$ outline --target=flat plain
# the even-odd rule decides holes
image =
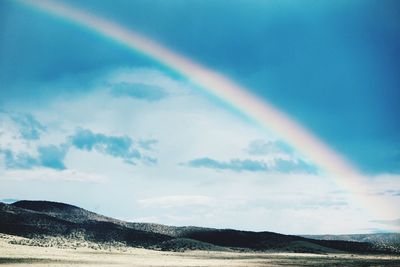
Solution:
[[[92,247],[64,248],[31,246],[16,244],[12,244],[11,240],[22,239],[18,237],[7,235],[2,235],[0,239],[0,266],[56,266],[60,267],[73,266],[191,266],[400,266],[400,256],[380,255],[336,254],[279,253],[229,252],[205,251],[167,252],[136,248],[124,247],[126,248],[101,248],[97,249]]]

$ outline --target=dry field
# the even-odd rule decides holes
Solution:
[[[110,248],[94,249],[92,245],[73,248],[39,247],[16,244],[12,244],[11,240],[15,241],[24,240],[22,238],[6,235],[0,235],[0,266],[57,266],[61,267],[68,266],[400,266],[400,256],[375,256],[340,254],[319,255],[311,254],[287,253],[255,253],[221,252],[194,251],[190,252],[165,252],[141,249],[137,248]]]

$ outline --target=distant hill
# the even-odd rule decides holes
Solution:
[[[69,204],[45,201],[28,201],[24,200],[9,204],[0,203],[0,233],[9,234],[30,238],[39,236],[70,237],[79,236],[89,241],[101,243],[108,242],[116,242],[123,243],[129,246],[178,251],[187,250],[227,250],[282,251],[320,253],[337,252],[362,253],[390,253],[395,251],[387,247],[380,247],[363,240],[335,240],[324,238],[315,239],[291,235],[286,235],[270,232],[261,232],[241,231],[229,229],[219,229],[196,227],[177,227],[158,224],[125,222],[91,212]]]
[[[400,252],[400,233],[377,233],[373,234],[361,234],[339,235],[307,235],[303,236],[303,237],[321,240],[342,240],[346,241],[365,242],[373,244],[375,247]]]

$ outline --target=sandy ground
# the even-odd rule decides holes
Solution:
[[[374,256],[358,255],[336,254],[322,255],[290,253],[248,253],[226,252],[207,252],[203,251],[181,252],[163,252],[136,248],[118,249],[107,249],[97,250],[85,247],[73,249],[69,248],[41,247],[12,244],[8,243],[12,239],[20,239],[17,237],[2,235],[0,238],[0,266],[57,266],[61,267],[68,266],[400,266],[400,256]]]

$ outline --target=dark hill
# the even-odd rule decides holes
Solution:
[[[395,252],[400,253],[400,233],[377,233],[373,234],[361,234],[339,235],[313,235],[303,236],[305,237],[320,240],[340,240],[345,241],[364,242],[373,244],[376,248],[380,248],[388,250],[391,250]]]
[[[19,201],[12,204],[6,204],[0,203],[0,233],[3,233],[26,237],[49,236],[58,236],[69,237],[78,235],[89,241],[98,242],[121,242],[131,246],[180,251],[188,249],[213,250],[229,249],[263,251],[285,251],[321,253],[338,251],[356,253],[380,253],[393,252],[366,242],[331,240],[317,240],[309,238],[291,235],[286,235],[270,232],[261,232],[241,231],[229,229],[217,229],[197,227],[178,227],[146,223],[130,223],[97,214],[75,206],[62,203],[43,201]]]
[[[11,204],[11,206],[21,208],[27,210],[34,211],[71,222],[77,223],[81,223],[93,221],[104,222],[109,222],[121,225],[125,225],[126,223],[112,218],[101,215],[95,213],[73,205],[63,203],[46,201],[36,201],[22,200]]]
[[[192,231],[187,231],[180,236],[182,237],[189,238],[213,244],[219,246],[242,248],[247,248],[258,251],[267,250],[280,250],[285,251],[290,249],[294,243],[299,241],[311,243],[320,246],[335,250],[357,253],[371,253],[377,251],[368,243],[360,242],[329,240],[317,240],[291,235],[286,235],[270,232],[258,232],[242,231],[227,229],[213,229],[201,230],[197,229]]]
[[[74,236],[79,235],[90,241],[97,242],[108,242],[113,241],[126,243],[131,246],[139,246],[148,247],[173,238],[161,234],[137,230],[120,225],[115,223],[102,220],[78,220],[78,222],[63,219],[68,216],[69,207],[65,214],[61,212],[55,213],[49,213],[26,209],[11,205],[0,203],[0,232],[3,233],[26,237],[49,236]],[[47,202],[41,202],[43,206],[34,208],[42,210],[48,210],[54,206],[53,203],[49,202],[49,207],[45,207]],[[71,217],[76,219],[76,213]]]

